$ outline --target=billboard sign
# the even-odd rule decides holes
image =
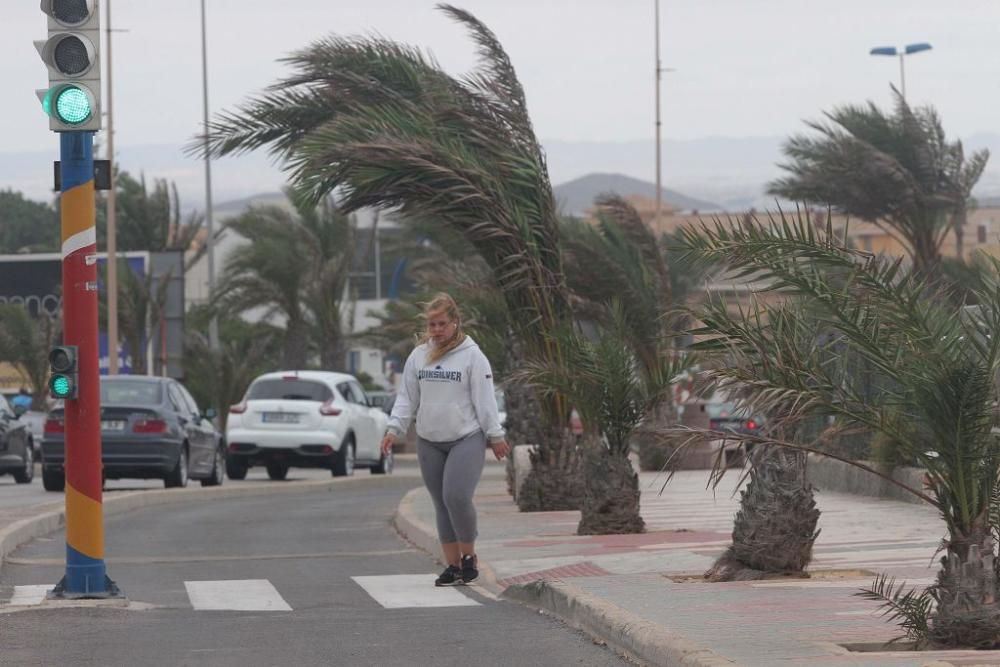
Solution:
[[[33,317],[40,314],[59,315],[62,307],[62,287],[61,280],[62,258],[59,253],[0,255],[0,303],[24,306]],[[124,252],[118,254],[138,277],[143,278],[150,269],[150,252]],[[109,365],[107,331],[101,331],[99,338],[100,369],[102,374],[107,374]],[[127,347],[124,343],[119,350],[119,373],[131,373],[131,362]],[[103,276],[107,253],[98,253],[98,275]],[[105,285],[101,282],[98,290],[105,293]]]

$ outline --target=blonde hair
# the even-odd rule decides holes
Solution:
[[[448,294],[442,292],[435,294],[429,303],[425,303],[423,316],[426,324],[432,314],[443,313],[452,321],[456,323],[455,332],[445,341],[441,345],[433,344],[427,357],[427,362],[431,363],[437,361],[456,348],[464,341],[465,335],[462,325],[461,313],[455,300]],[[432,341],[429,331],[425,329],[419,340],[419,344],[427,343]]]

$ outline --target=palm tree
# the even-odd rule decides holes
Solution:
[[[183,217],[176,184],[163,179],[156,179],[151,191],[144,176],[137,181],[127,172],[122,172],[116,177],[117,247],[120,252],[145,251],[155,253],[177,251],[186,252],[183,267],[185,273],[200,259],[206,250],[205,244],[195,244],[204,223],[203,216],[195,212]],[[145,374],[149,367],[145,346],[159,325],[166,298],[167,287],[171,277],[169,273],[154,279],[148,266],[145,275],[139,275],[125,259],[118,261],[118,281],[119,333],[129,347],[132,373]],[[102,317],[106,317],[106,295],[102,294]],[[99,224],[99,229],[102,244],[106,225]]]
[[[648,361],[651,367],[640,369],[644,362],[629,342],[630,323],[626,308],[616,300],[608,305],[593,341],[576,329],[565,329],[557,333],[560,347],[565,353],[565,363],[532,362],[514,372],[512,377],[538,387],[543,394],[558,394],[566,397],[578,410],[590,437],[584,446],[584,490],[578,534],[610,534],[643,532],[644,522],[640,515],[638,477],[629,458],[631,436],[650,412],[670,391],[671,383],[682,366],[670,355]]]
[[[463,78],[452,77],[418,49],[378,37],[323,39],[285,59],[296,71],[236,111],[223,114],[208,128],[208,152],[215,157],[265,148],[286,165],[295,186],[316,201],[336,191],[346,212],[368,207],[397,211],[405,219],[433,220],[462,234],[487,262],[511,312],[518,315],[509,322],[519,360],[531,355],[555,360],[560,352],[546,332],[554,331],[567,314],[567,300],[558,241],[558,220],[544,155],[532,127],[523,90],[508,56],[494,34],[473,15],[449,5],[438,5],[445,13],[468,28],[479,48],[481,67]],[[557,397],[544,404],[548,427],[525,437],[540,446],[535,471],[540,475],[561,474],[559,429],[569,412]],[[555,492],[547,506],[574,504]],[[191,149],[201,151],[202,138]],[[564,484],[566,494],[572,495],[571,485]]]
[[[116,178],[116,230],[118,251],[139,251],[160,252],[174,250],[189,251],[201,233],[205,218],[195,211],[183,217],[176,183],[163,179],[155,179],[151,191],[143,175],[137,180],[127,172],[121,172]],[[200,245],[198,250],[185,258],[185,271],[199,259],[205,251]]]
[[[971,190],[978,181],[989,158],[989,150],[979,150],[966,160],[962,143],[947,140],[939,117],[932,107],[912,109],[894,88],[896,98],[895,113],[889,117],[871,103],[866,106],[844,106],[825,114],[830,123],[808,122],[809,127],[819,136],[794,136],[785,144],[784,151],[790,162],[780,165],[789,175],[770,184],[768,192],[791,200],[828,204],[840,211],[878,225],[905,246],[917,269],[932,275],[936,273],[941,256],[941,246],[950,229],[960,237]]]
[[[310,316],[310,338],[318,352],[321,368],[329,370],[344,370],[346,366],[346,333],[343,326],[345,301],[354,249],[355,226],[353,220],[335,206],[331,198],[324,198],[317,207],[301,203],[296,206],[299,216],[298,224],[305,232],[301,240],[307,255],[303,259],[311,269],[311,275],[307,282],[305,300]]]
[[[314,208],[299,198],[293,198],[299,215],[275,205],[255,207],[227,222],[227,227],[248,241],[234,250],[229,257],[213,297],[223,312],[235,315],[263,308],[265,317],[277,316],[284,321],[283,366],[289,369],[306,369],[310,356],[310,343],[317,344],[324,367],[342,368],[343,339],[341,306],[344,300],[353,247],[352,222],[327,200]]]
[[[119,327],[121,334],[128,346],[132,373],[143,375],[148,373],[149,365],[145,346],[160,323],[162,312],[167,300],[167,290],[169,286],[169,275],[154,278],[149,266],[145,275],[141,276],[131,269],[127,261],[123,260],[119,262]]]
[[[667,262],[666,251],[633,207],[618,195],[604,195],[596,200],[597,224],[592,224],[576,219],[565,219],[562,224],[567,282],[575,298],[574,309],[578,318],[585,320],[600,319],[607,309],[601,305],[618,298],[628,325],[622,333],[640,361],[639,371],[646,374],[658,373],[662,356],[678,353],[673,347],[676,335],[681,329],[680,305],[688,290],[674,290],[675,281]],[[671,447],[653,434],[675,421],[676,415],[671,397],[666,396],[661,403],[653,407],[651,417],[635,435],[639,446],[640,464],[643,469],[660,469]]]
[[[778,429],[764,438],[735,434],[731,438],[820,452],[824,443],[849,428],[862,428],[891,439],[903,454],[926,469],[928,490],[906,488],[938,509],[948,528],[937,583],[922,594],[905,595],[882,579],[867,594],[885,599],[891,611],[906,619],[907,627],[936,645],[990,647],[1000,646],[1000,626],[996,536],[1000,525],[1000,463],[995,425],[1000,362],[1000,268],[1000,261],[992,259],[990,269],[972,289],[979,304],[972,313],[935,291],[920,272],[904,270],[901,260],[891,261],[849,249],[831,231],[817,230],[806,221],[783,219],[733,228],[720,224],[684,234],[691,254],[709,257],[742,274],[755,273],[767,279],[779,299],[736,312],[715,301],[702,311],[699,349],[724,355],[727,362],[707,371],[720,386],[738,391],[748,404],[772,418]],[[880,391],[870,395],[863,386],[867,379],[849,371],[854,359],[861,359],[880,375]],[[809,439],[801,436],[805,419],[833,417],[834,422]],[[782,432],[800,436],[774,437]]]
[[[273,326],[263,323],[248,323],[239,318],[220,317],[220,347],[214,351],[208,343],[208,322],[212,312],[209,307],[188,312],[189,325],[186,335],[184,361],[186,384],[200,405],[213,407],[218,411],[221,431],[225,432],[229,406],[239,403],[252,380],[258,375],[278,366],[281,350],[281,332]]]
[[[33,409],[38,410],[44,409],[44,397],[47,393],[47,381],[49,373],[49,363],[48,358],[50,350],[61,338],[61,318],[49,315],[42,310],[36,317],[31,316],[23,306],[3,303],[0,307],[0,360],[11,364],[29,381],[33,398]]]

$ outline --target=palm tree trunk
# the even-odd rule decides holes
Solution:
[[[645,528],[640,512],[640,493],[638,485],[638,476],[625,452],[618,454],[612,453],[603,442],[592,440],[584,444],[584,487],[581,517],[577,531],[577,535],[596,535],[642,533]]]
[[[131,361],[131,373],[137,375],[143,375],[147,374],[147,366],[146,349],[142,334],[145,332],[133,331],[126,337],[129,345],[129,354]]]
[[[318,341],[320,349],[320,359],[321,365],[324,370],[336,371],[340,372],[346,370],[346,348],[342,333],[339,327],[339,323],[328,323],[323,332],[323,340]]]
[[[510,443],[537,445],[530,457],[531,468],[518,493],[517,502],[521,512],[579,510],[582,494],[582,472],[579,457],[576,452],[574,438],[561,430],[549,427],[538,399],[533,390],[523,385],[512,384],[505,387],[505,399],[507,410],[507,436]],[[513,456],[507,465],[508,489],[513,494]]]
[[[504,387],[507,412],[507,438],[513,445],[524,444],[537,445],[531,456],[531,468],[516,499],[521,512],[579,510],[582,494],[582,474],[580,458],[577,453],[575,440],[564,427],[550,423],[535,392],[526,385],[511,384]],[[522,365],[523,355],[521,346],[511,335],[507,348],[508,361],[507,368],[517,368]],[[508,490],[513,494],[513,461],[507,465]]]
[[[286,324],[286,329],[283,354],[283,364],[286,370],[295,370],[304,369],[307,361],[307,333],[305,324],[300,318],[289,318]]]
[[[768,446],[758,446],[754,452],[749,484],[741,493],[740,507],[735,518],[732,544],[704,576],[711,581],[728,581],[761,579],[770,575],[802,573],[811,560],[813,544],[818,534],[816,527],[820,513],[815,505],[813,489],[805,478],[805,454]]]
[[[989,517],[985,514],[976,519],[968,535],[951,535],[946,554],[941,560],[941,568],[934,593],[937,603],[931,622],[930,638],[936,645],[970,647],[980,649],[992,649],[1000,647],[1000,595],[994,541],[989,530]]]
[[[924,276],[935,277],[939,270],[941,259],[940,250],[935,241],[935,234],[933,224],[922,224],[914,235],[913,240],[913,260],[915,269]]]
[[[956,255],[959,260],[964,260],[964,240],[965,224],[967,220],[966,207],[963,205],[954,213],[952,221],[952,227],[955,235],[956,245]]]
[[[658,434],[675,425],[677,418],[677,412],[672,400],[668,399],[654,407],[649,418],[649,427],[643,426],[638,429],[634,437],[638,447],[640,471],[662,471],[676,447],[672,441]]]

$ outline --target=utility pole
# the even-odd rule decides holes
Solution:
[[[656,167],[656,197],[655,224],[659,224],[662,207],[662,193],[661,160],[662,136],[661,107],[661,82],[662,72],[675,71],[671,68],[664,68],[661,63],[660,48],[660,23],[659,0],[654,0],[655,5],[655,101]]]
[[[203,110],[206,205],[207,260],[209,293],[211,298],[215,291],[214,223],[213,218],[212,183],[211,176],[211,159],[209,151],[209,109],[208,88],[206,0],[201,0],[201,15],[203,74]],[[218,321],[214,311],[209,324],[209,346],[212,351],[219,349]]]
[[[661,167],[661,96],[660,92],[662,71],[660,53],[660,27],[659,0],[655,0],[655,116],[656,154],[656,205],[654,226],[658,229],[661,214],[662,202]]]
[[[119,370],[118,301],[118,272],[116,226],[116,203],[114,151],[112,39],[111,0],[106,0],[107,100],[107,157],[110,167],[111,186],[107,194],[107,298],[108,318],[107,345],[109,358],[108,375],[117,375]]]

